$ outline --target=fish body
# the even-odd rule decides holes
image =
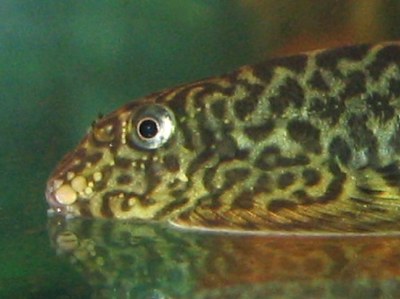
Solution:
[[[52,211],[69,216],[166,221],[178,226],[205,229],[250,231],[315,232],[377,232],[398,230],[400,226],[400,167],[400,42],[389,42],[373,45],[360,45],[314,51],[286,57],[277,58],[254,65],[242,67],[229,74],[158,92],[127,104],[96,122],[78,146],[62,160],[51,176],[47,184],[46,197]]]

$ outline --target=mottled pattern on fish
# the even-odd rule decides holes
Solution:
[[[399,159],[400,155],[400,43],[394,42],[314,51],[241,68],[230,74],[159,92],[128,104],[96,122],[78,147],[64,158],[52,175],[47,188],[47,200],[54,211],[71,216],[148,219],[166,221],[182,226],[217,229],[292,231],[380,231],[400,229]]]
[[[322,237],[292,237],[205,233],[168,229],[156,223],[142,224],[120,221],[110,221],[73,219],[72,221],[54,221],[53,217],[49,227],[52,243],[59,254],[67,258],[82,275],[93,291],[92,298],[286,298],[398,298],[400,294],[400,239],[395,236]]]

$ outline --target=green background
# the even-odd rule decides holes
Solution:
[[[0,298],[85,298],[91,292],[66,262],[60,261],[49,244],[46,228],[46,205],[44,197],[45,182],[50,172],[65,153],[73,148],[99,113],[106,113],[131,100],[161,89],[229,71],[241,65],[262,60],[268,56],[348,43],[397,39],[400,35],[398,16],[400,12],[400,1],[301,1],[175,0],[131,1],[127,0],[55,1],[1,0],[0,5],[0,261]]]

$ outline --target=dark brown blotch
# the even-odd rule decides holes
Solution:
[[[117,182],[117,184],[122,185],[129,185],[133,180],[132,176],[125,174],[121,175],[119,175],[116,180]]]
[[[249,157],[250,153],[250,150],[248,149],[243,149],[239,150],[239,148],[236,152],[236,154],[235,159],[240,160],[245,160]]]
[[[267,62],[263,62],[253,65],[253,73],[258,79],[262,80],[265,84],[265,85],[269,84],[273,76],[274,71],[274,67],[268,60]]]
[[[177,156],[172,154],[167,154],[163,159],[164,165],[167,170],[173,173],[178,172],[180,169],[180,165],[179,160]]]
[[[193,95],[193,97],[196,107],[200,107],[204,106],[204,101],[206,97],[212,94],[216,94],[218,93],[224,95],[222,96],[230,97],[233,95],[234,91],[234,85],[222,86],[218,84],[210,82],[200,82],[200,83],[192,85],[192,88],[196,88],[200,87],[203,89]]]
[[[384,47],[377,53],[375,58],[367,68],[371,77],[375,80],[377,80],[381,77],[382,73],[389,65],[393,63],[399,66],[400,62],[400,47],[396,45],[389,45]]]
[[[326,92],[330,90],[330,88],[327,82],[326,81],[322,76],[321,72],[317,70],[318,71],[314,71],[311,77],[308,81],[308,84],[314,89],[322,92]]]
[[[381,95],[375,92],[374,91],[367,99],[367,103],[371,108],[371,110],[375,117],[379,119],[380,121],[385,122],[389,121],[393,118],[395,114],[395,110],[391,104],[390,106],[389,100],[390,102],[390,97]]]
[[[298,73],[304,72],[308,60],[308,56],[304,54],[297,54],[299,55],[294,55],[286,57],[279,57],[272,60],[271,63],[272,64],[283,67],[292,71]]]
[[[157,102],[162,102],[164,105],[165,99],[165,97],[169,96],[172,94],[174,94],[170,101],[166,102],[174,113],[182,117],[185,113],[185,107],[187,107],[187,103],[189,98],[189,94],[192,90],[193,89],[193,85],[189,85],[185,87],[183,87],[179,90],[171,90],[162,94],[162,97],[157,97]]]
[[[73,166],[68,170],[74,173],[80,173],[86,168],[86,164],[85,161],[81,161],[80,163]],[[65,177],[67,174],[68,173],[65,173]]]
[[[294,105],[295,108],[301,108],[304,102],[304,93],[303,89],[295,79],[289,78],[279,87],[278,95],[274,96],[275,97],[270,98],[270,106],[271,112],[277,115],[283,114],[290,105]]]
[[[125,212],[129,211],[134,207],[130,204],[130,200],[129,196],[125,195],[120,206],[120,209]]]
[[[332,174],[336,177],[341,177],[345,174],[342,171],[341,167],[339,165],[336,160],[332,159],[328,161],[328,168],[331,173]]]
[[[145,180],[147,184],[145,193],[148,194],[152,192],[155,188],[157,188],[160,183],[162,179],[161,175],[160,174],[160,164],[152,159],[148,159],[145,163]]]
[[[243,121],[244,120],[256,109],[258,100],[257,98],[246,97],[246,98],[239,100],[237,100],[234,104],[234,108],[235,116],[239,119]]]
[[[369,183],[364,183],[362,186],[358,185],[356,186],[357,190],[364,194],[365,195],[372,198],[378,196],[383,193],[385,192],[381,190],[376,190],[376,186],[368,184]]]
[[[296,203],[297,202],[302,205],[310,205],[315,203],[315,198],[311,197],[304,189],[299,189],[292,192],[292,194],[294,199],[296,199]]]
[[[222,188],[227,188],[233,186],[239,182],[243,181],[244,180],[249,176],[251,172],[249,169],[245,168],[233,168],[235,169],[231,169],[227,170],[224,174],[225,178],[224,187]]]
[[[313,186],[319,183],[321,179],[321,173],[317,170],[312,168],[308,168],[304,170],[302,174],[304,180],[304,184],[307,186]]]
[[[169,192],[169,193],[171,197],[176,199],[179,198],[183,197],[185,193],[185,190],[183,189],[175,189],[177,190],[173,190]]]
[[[400,96],[400,80],[396,78],[391,78],[389,81],[389,94],[396,98]]]
[[[91,211],[90,208],[89,202],[86,202],[80,201],[79,205],[79,209],[80,215],[84,218],[92,218],[93,216]]]
[[[314,98],[311,100],[310,111],[316,113],[321,119],[325,119],[331,122],[332,126],[333,125],[337,124],[340,118],[345,111],[346,107],[343,99],[334,97],[329,97],[325,98]]]
[[[187,169],[186,176],[190,177],[191,175],[203,167],[207,162],[208,161],[214,157],[214,151],[213,151],[208,148],[207,148],[196,156],[189,164]]]
[[[335,136],[332,140],[329,145],[329,153],[334,161],[336,157],[337,157],[342,164],[347,165],[350,161],[352,157],[352,152],[350,147],[346,141],[341,137],[339,136]]]
[[[217,100],[211,104],[211,112],[215,118],[222,119],[225,117],[226,109],[226,100],[222,99],[218,100]]]
[[[280,189],[284,189],[288,187],[294,183],[295,181],[295,175],[291,172],[287,172],[282,174],[278,177],[277,184],[278,188]]]
[[[241,84],[245,86],[245,89],[246,87],[248,97],[252,99],[256,99],[260,97],[264,91],[265,89],[265,85],[257,84],[255,84],[246,82]]]
[[[224,204],[221,199],[223,192],[222,190],[219,190],[213,193],[209,194],[208,194],[202,197],[198,200],[199,204],[200,207],[205,209],[216,210],[220,209]]]
[[[106,218],[111,218],[115,215],[114,214],[111,209],[111,205],[110,204],[111,198],[117,194],[114,190],[113,192],[108,192],[102,197],[102,201],[100,211],[103,217]]]
[[[257,179],[253,187],[253,189],[256,194],[259,193],[271,193],[274,187],[274,182],[273,178],[269,175],[265,173],[262,173]]]
[[[296,73],[300,73],[304,72],[308,60],[308,56],[303,54],[298,54],[300,55],[295,55],[291,56],[274,58],[268,61],[256,64],[253,67],[253,74],[261,80],[265,82],[266,86],[271,80],[276,67],[282,67],[292,71]]]
[[[297,204],[289,200],[285,199],[274,199],[269,203],[267,205],[267,209],[271,212],[276,213],[282,210],[287,209],[292,210],[296,209],[297,205]]]
[[[276,146],[268,146],[263,149],[263,150],[259,155],[256,160],[254,166],[259,168],[263,170],[267,170],[276,167],[278,159],[279,159],[280,155],[280,149]]]
[[[290,78],[289,77],[284,85],[280,86],[280,96],[283,97],[288,97],[294,105],[297,108],[301,108],[304,101],[304,92],[302,87],[300,86],[298,81],[294,79]]]
[[[234,104],[234,108],[235,114],[237,118],[243,121],[256,110],[261,95],[265,89],[265,85],[255,84],[251,84],[244,80],[238,80],[235,84],[239,84],[246,89],[246,94],[244,98],[236,101]]]
[[[60,162],[60,164],[64,164],[64,163],[68,164],[69,163],[73,160],[77,158],[82,160],[87,158],[87,149],[82,147],[79,147],[78,149],[65,155]]]
[[[148,207],[156,204],[157,202],[157,201],[150,197],[146,196],[141,196],[135,195],[135,197],[140,203],[143,207]]]
[[[359,61],[363,59],[368,52],[371,46],[365,45],[348,46],[334,49],[325,50],[316,55],[316,63],[319,67],[333,71],[335,71],[337,67],[338,62],[343,59],[355,61]]]
[[[97,164],[101,159],[103,157],[103,153],[101,152],[96,152],[96,153],[89,155],[86,157],[86,161],[92,164],[93,165]]]
[[[321,152],[320,135],[320,130],[312,125],[312,124],[304,120],[293,120],[288,123],[287,128],[289,135],[293,140],[302,145],[304,149],[313,153],[317,153],[317,154]]]
[[[273,130],[275,125],[273,120],[267,120],[266,122],[260,125],[248,127],[244,128],[244,132],[248,138],[256,142],[262,141],[263,140],[268,137],[268,136]]]
[[[346,85],[344,90],[341,95],[344,99],[346,99],[357,96],[366,92],[366,76],[363,72],[359,71],[355,71],[346,76],[345,81],[344,81]]]
[[[310,163],[310,161],[309,157],[303,154],[297,154],[296,156],[292,158],[290,157],[280,156],[277,160],[276,166],[285,168],[286,167],[299,166],[306,165]]]
[[[393,186],[398,186],[400,181],[400,168],[397,162],[395,162],[387,165],[383,167],[378,168],[377,171],[381,174],[382,178],[386,181],[388,185]]]
[[[115,160],[115,166],[122,169],[128,169],[132,167],[132,162],[134,162],[130,159],[125,157],[115,157],[114,162]]]
[[[254,196],[253,192],[247,191],[243,191],[233,200],[232,207],[234,209],[252,209],[254,205]]]
[[[337,177],[331,180],[324,194],[316,199],[316,202],[321,203],[326,203],[340,199],[339,198],[339,197],[343,191],[343,189],[346,178],[345,176],[340,176],[342,177]]]
[[[263,170],[269,170],[278,167],[286,168],[288,167],[305,165],[309,164],[310,160],[307,156],[303,154],[299,154],[294,157],[288,157],[281,155],[281,152],[279,148],[275,146],[267,146],[259,155],[255,161],[254,166]]]
[[[179,198],[176,198],[175,200],[168,204],[163,208],[156,214],[155,219],[161,219],[165,217],[179,209],[186,205],[189,201],[189,198],[187,197],[183,197]]]

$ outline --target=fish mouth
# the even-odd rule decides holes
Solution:
[[[63,215],[67,217],[72,217],[79,216],[79,213],[77,203],[80,199],[78,194],[74,191],[70,185],[65,183],[63,184],[62,180],[56,180],[51,179],[46,183],[45,197],[47,202],[49,206],[48,213],[50,216],[55,214],[59,215]]]
[[[55,183],[53,180],[49,180],[46,185],[45,196],[47,202],[49,207],[48,212],[49,215],[58,214],[65,214],[66,210],[66,206],[57,201],[55,194],[56,189],[55,187]]]
[[[52,172],[46,183],[45,192],[45,197],[49,207],[48,214],[59,214],[67,216],[76,216],[80,215],[79,210],[79,206],[82,199],[82,191],[87,185],[86,177],[79,172],[78,169],[83,169],[85,161],[85,157],[87,150],[81,146],[85,142],[85,138],[75,150],[67,152]]]
[[[54,197],[54,192],[46,188],[45,196],[48,206],[47,212],[48,216],[59,215],[63,215],[65,212],[65,207],[61,206],[63,205],[58,204]]]

